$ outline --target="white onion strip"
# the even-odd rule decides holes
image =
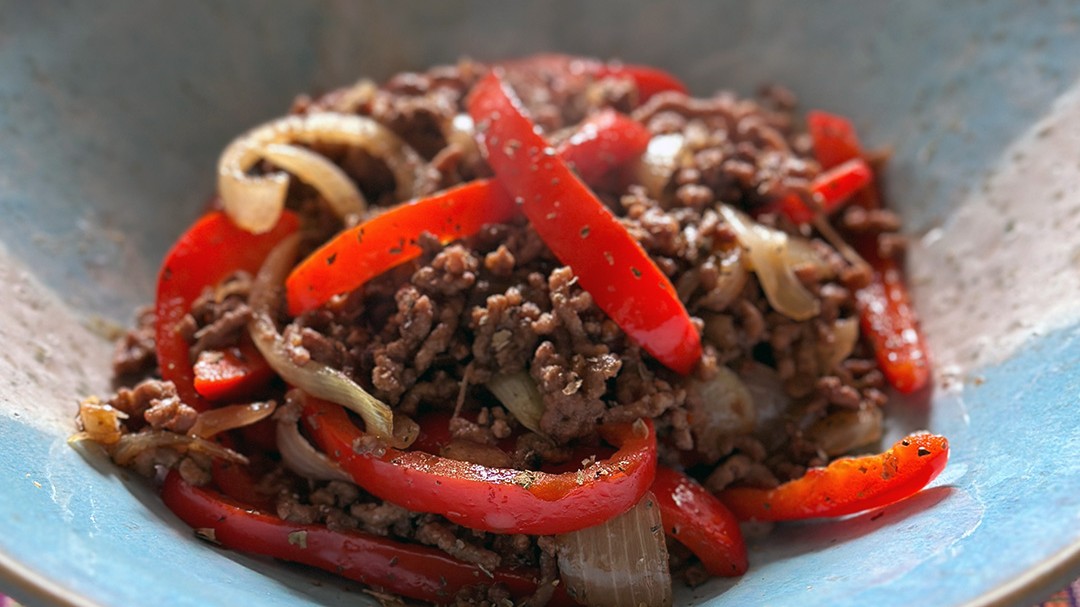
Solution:
[[[320,452],[307,440],[302,436],[297,425],[300,418],[299,408],[293,403],[281,408],[275,416],[276,426],[276,444],[285,467],[304,478],[319,480],[334,480],[354,482],[352,478],[341,468]],[[302,399],[304,395],[299,391],[293,391],[293,395]]]
[[[414,196],[424,163],[417,153],[387,128],[370,118],[361,116],[321,112],[311,114],[286,116],[258,126],[237,138],[224,149],[218,163],[218,188],[225,211],[239,227],[255,233],[264,233],[275,225],[283,209],[289,181],[287,173],[273,173],[254,177],[248,173],[257,162],[266,157],[267,147],[273,144],[332,144],[359,147],[385,162],[393,174],[396,182],[396,198],[406,200]],[[348,207],[349,203],[336,200],[330,203],[335,210]]]
[[[666,543],[658,506],[652,492],[647,492],[635,507],[623,514],[599,525],[556,537],[558,561],[562,580],[570,596],[580,602],[595,607],[637,607],[641,605],[664,607],[672,605],[672,588]]]
[[[802,284],[793,272],[788,253],[788,238],[786,233],[768,228],[754,221],[740,212],[722,203],[718,209],[735,232],[740,243],[747,252],[753,270],[756,274],[767,299],[774,309],[794,320],[801,321],[819,315],[820,303]]]
[[[498,399],[517,419],[524,426],[535,433],[543,434],[540,425],[540,421],[545,409],[544,401],[533,379],[527,372],[522,371],[517,373],[507,374],[496,374],[487,382],[486,386]]]
[[[194,424],[187,433],[191,436],[208,439],[222,432],[254,424],[268,417],[274,412],[276,405],[274,401],[246,403],[225,406],[204,411],[199,414]]]
[[[130,464],[141,452],[159,448],[172,448],[184,452],[190,452],[201,453],[233,462],[247,464],[248,460],[245,456],[216,443],[201,438],[178,434],[162,430],[153,430],[130,434],[125,434],[115,445],[111,453],[114,463],[123,466]]]
[[[363,195],[353,182],[342,169],[325,157],[306,148],[285,144],[268,144],[263,151],[263,156],[273,164],[293,174],[316,189],[328,203],[332,211],[340,218],[361,214],[366,210],[367,202]]]
[[[292,358],[273,318],[272,311],[277,310],[281,299],[281,287],[297,255],[300,235],[294,234],[281,242],[270,254],[253,282],[248,302],[253,312],[248,328],[253,341],[272,369],[288,383],[316,397],[345,406],[360,415],[365,424],[365,432],[398,447],[393,440],[393,415],[389,406],[378,400],[340,371],[313,360],[298,365]]]

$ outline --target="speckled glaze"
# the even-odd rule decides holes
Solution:
[[[470,55],[484,60],[542,50],[578,52],[661,65],[684,77],[700,95],[726,86],[747,93],[765,81],[784,82],[805,104],[852,115],[869,145],[893,147],[888,187],[915,240],[910,264],[937,365],[938,384],[930,396],[891,405],[890,433],[925,427],[950,436],[954,459],[933,487],[908,502],[843,521],[781,526],[750,543],[751,572],[741,578],[678,591],[679,605],[1027,605],[1080,574],[1080,289],[1080,128],[1080,3],[1047,1],[1037,5],[996,0],[939,3],[757,2],[350,3],[248,2],[32,3],[0,0],[0,340],[0,590],[30,605],[295,605],[374,604],[354,586],[317,574],[216,549],[195,540],[145,484],[111,467],[100,453],[76,451],[66,443],[78,397],[107,391],[109,346],[102,329],[128,321],[136,304],[150,300],[158,259],[211,192],[216,154],[236,132],[283,111],[293,95]]]

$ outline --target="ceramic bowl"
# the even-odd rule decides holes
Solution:
[[[66,443],[79,397],[108,391],[109,327],[129,322],[136,305],[150,301],[158,261],[172,240],[198,213],[213,186],[215,155],[234,134],[285,110],[294,95],[462,57],[493,59],[547,49],[619,58],[662,66],[683,77],[699,95],[729,87],[747,94],[765,82],[785,83],[810,107],[851,115],[869,145],[894,150],[887,174],[890,198],[907,222],[912,283],[934,356],[935,388],[926,400],[897,400],[890,408],[890,433],[924,427],[949,436],[955,452],[947,470],[929,490],[906,502],[847,520],[783,526],[750,543],[751,571],[743,577],[678,591],[679,605],[1006,605],[1035,601],[1080,574],[1080,325],[1080,86],[1080,5],[1069,2],[848,3],[718,2],[389,3],[252,2],[151,2],[131,3],[0,2],[0,433],[0,590],[32,605],[325,605],[371,601],[356,588],[322,575],[220,550],[197,541],[144,484],[93,453],[81,454]]]

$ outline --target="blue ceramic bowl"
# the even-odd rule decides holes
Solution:
[[[282,112],[294,95],[466,56],[496,58],[549,49],[621,58],[668,67],[704,95],[724,86],[747,92],[764,82],[784,82],[810,106],[852,115],[869,145],[893,147],[887,185],[913,239],[910,268],[935,360],[936,386],[930,398],[893,404],[890,432],[926,427],[951,437],[954,459],[934,486],[910,501],[849,520],[784,526],[750,544],[752,568],[746,576],[679,592],[681,605],[961,605],[1022,604],[1039,599],[1080,573],[1080,373],[1080,237],[1080,87],[1080,5],[1071,2],[1015,3],[1004,0],[939,3],[580,3],[568,1],[541,4],[467,2],[422,3],[160,2],[122,3],[0,2],[0,511],[0,590],[32,605],[327,605],[367,599],[356,588],[321,575],[218,550],[197,541],[144,484],[113,468],[97,453],[79,454],[65,443],[79,396],[108,391],[106,328],[129,320],[136,305],[150,300],[157,261],[212,190],[215,155],[236,132]]]

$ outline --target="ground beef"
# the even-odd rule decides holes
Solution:
[[[141,419],[153,429],[166,429],[181,433],[186,433],[194,423],[198,413],[191,407],[180,401],[173,382],[150,379],[142,382],[131,388],[121,388],[107,403],[129,415],[128,425],[132,427],[140,427],[136,420]]]
[[[114,352],[112,364],[114,374],[120,378],[129,378],[145,376],[153,372],[157,365],[155,333],[156,318],[154,306],[144,306],[137,311],[135,326],[128,331],[117,343]]]

